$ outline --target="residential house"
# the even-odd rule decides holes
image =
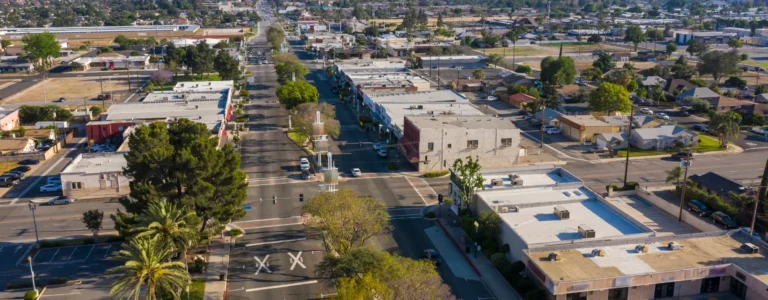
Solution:
[[[716,101],[710,101],[710,106],[715,110],[719,112],[724,112],[734,110],[739,110],[743,108],[755,106],[753,102],[741,100],[729,97],[723,96],[719,96]]]
[[[534,18],[530,17],[522,17],[515,20],[515,26],[520,26],[524,27],[531,28],[539,27],[539,25],[535,20]]]
[[[681,92],[687,90],[696,88],[697,86],[691,83],[684,79],[671,79],[665,87],[665,91],[670,94],[673,94],[676,90]]]
[[[563,135],[579,142],[594,141],[594,136],[600,133],[615,133],[619,132],[619,126],[613,125],[589,115],[581,115],[577,116],[571,115],[562,115],[557,118],[560,122],[560,126]]]
[[[693,182],[701,188],[709,193],[718,195],[722,197],[726,197],[731,192],[738,194],[746,193],[745,187],[734,181],[712,172],[708,172],[700,175],[696,174],[687,177]]]
[[[563,114],[555,110],[546,107],[543,111],[539,111],[534,114],[535,120],[540,123],[557,127],[560,127],[560,122],[558,118]],[[543,113],[543,119],[541,118]]]
[[[682,147],[688,147],[698,144],[699,136],[696,132],[674,125],[663,125],[655,128],[640,128],[632,130],[631,139],[631,145],[634,147],[645,150],[657,149],[658,150],[669,149],[675,146],[675,142],[680,142]]]
[[[588,88],[582,88],[581,86],[573,84],[568,85],[562,85],[555,88],[557,92],[563,102],[568,103],[573,102],[573,99],[583,90],[585,94]]]
[[[529,103],[536,101],[536,98],[532,96],[528,95],[524,93],[517,93],[507,97],[506,99],[502,98],[502,102],[512,105],[518,108],[522,108]]]
[[[32,138],[24,137],[22,138],[14,138],[0,139],[0,154],[4,155],[28,153],[35,152],[35,142]]]
[[[639,82],[640,86],[645,88],[649,91],[653,88],[658,85],[662,87],[666,86],[667,81],[665,79],[658,76],[649,76],[639,80]]]
[[[463,92],[473,92],[484,91],[486,84],[483,80],[477,79],[456,79],[451,82],[452,89],[456,91]]]
[[[768,93],[764,93],[764,94],[757,95],[755,98],[755,102],[758,103],[768,103]]]
[[[713,91],[706,87],[697,87],[690,89],[686,90],[681,93],[676,97],[676,101],[678,105],[683,105],[683,100],[688,97],[693,97],[709,101],[711,103],[718,101],[721,96]]]
[[[595,143],[597,147],[611,149],[611,150],[618,149],[626,149],[628,144],[628,134],[625,132],[621,132],[617,133],[600,133],[595,136]]]
[[[24,137],[32,138],[38,140],[54,140],[55,138],[55,133],[54,129],[32,129],[28,130],[25,130],[24,135]]]
[[[637,114],[632,117],[633,128],[651,128],[656,127],[661,124],[658,120],[652,116],[645,115],[641,114]],[[599,119],[608,123],[615,126],[619,126],[619,131],[626,132],[629,126],[630,118],[629,116],[604,116],[599,118]]]
[[[34,67],[32,63],[25,59],[23,59],[17,56],[6,56],[4,57],[0,57],[0,74],[5,73],[30,73],[34,71]]]
[[[130,179],[123,174],[123,170],[127,165],[125,158],[125,153],[117,152],[109,153],[87,153],[79,154],[60,174],[62,185],[62,195],[69,196],[77,199],[90,198],[108,198],[119,197],[130,193]]]
[[[20,126],[19,109],[14,109],[8,110],[0,107],[0,130],[5,131],[10,131],[15,129]]]

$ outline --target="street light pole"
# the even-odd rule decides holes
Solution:
[[[681,191],[681,195],[679,211],[678,222],[682,222],[682,216],[684,203],[684,199],[687,183],[687,178],[688,168],[690,167],[691,161],[691,154],[689,151],[687,157],[682,163],[685,168],[682,184]]]
[[[628,133],[627,140],[627,153],[625,163],[624,184],[625,187],[627,185],[628,169],[628,168],[630,153],[631,144],[630,146],[631,137],[631,133],[633,124],[634,104],[633,106],[632,104],[629,119]],[[612,157],[613,153],[609,153]]]
[[[40,244],[38,236],[38,231],[36,223],[36,215],[35,217],[36,204],[30,200],[28,203],[29,208],[33,215],[33,221],[35,230],[36,240],[36,248],[40,248]]]
[[[35,280],[35,276],[32,265],[32,257],[30,256],[28,256],[28,259],[30,267],[31,278],[32,280],[33,290],[35,290],[37,295],[37,292]]]

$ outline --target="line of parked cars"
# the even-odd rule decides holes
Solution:
[[[714,224],[718,223],[722,225],[727,229],[737,228],[739,226],[737,224],[731,217],[724,213],[719,211],[712,212],[712,210],[699,200],[690,200],[687,205],[688,210],[699,215],[701,217],[711,217]]]
[[[0,176],[0,187],[10,187],[18,183],[18,181],[25,179],[25,173],[31,170],[31,167],[25,165],[21,165],[13,169]]]
[[[88,151],[97,153],[104,152],[115,152],[115,146],[110,144],[95,144],[88,147]]]

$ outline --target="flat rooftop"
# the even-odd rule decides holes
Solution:
[[[482,60],[486,59],[486,57],[478,55],[474,56],[467,56],[464,55],[460,56],[423,56],[420,58],[424,61],[428,61],[432,60],[437,61],[439,60],[441,62],[446,61],[444,62],[463,60]]]
[[[739,233],[728,235],[674,240],[683,246],[682,250],[670,250],[667,246],[667,241],[648,243],[649,249],[648,253],[637,252],[634,248],[642,243],[635,243],[604,247],[591,246],[593,247],[557,251],[562,258],[560,261],[549,261],[548,256],[553,251],[545,251],[528,253],[531,258],[549,278],[555,278],[561,281],[573,281],[625,276],[699,268],[727,264],[734,264],[764,283],[768,283],[768,260],[763,251],[759,253],[749,254],[738,250],[743,243],[750,242],[747,237]],[[606,252],[604,257],[594,256],[590,253],[595,249],[600,249]]]
[[[409,116],[408,118],[413,124],[419,128],[455,128],[478,129],[514,129],[518,128],[508,119],[502,118],[496,118],[489,116]]]
[[[208,100],[196,99],[185,101],[181,101],[161,100],[153,101],[153,100],[136,103],[127,103],[113,104],[106,112],[106,121],[132,120],[158,120],[167,121],[182,118],[186,118],[195,122],[205,123],[210,130],[216,130],[225,119],[227,107],[229,102],[227,97],[221,97],[218,99],[212,99]],[[160,96],[151,96],[154,97],[166,97],[161,92]]]
[[[453,91],[447,90],[428,90],[423,91],[400,93],[377,94],[373,93],[368,95],[371,100],[377,104],[390,103],[401,103],[416,104],[440,102],[463,102],[468,103],[468,100]]]
[[[72,174],[98,174],[106,172],[122,172],[127,163],[124,156],[124,153],[116,152],[110,153],[84,153],[77,156],[65,169],[61,171],[61,175]]]
[[[176,92],[223,92],[233,88],[234,86],[234,81],[228,80],[230,81],[211,81],[189,82],[179,82],[174,86],[173,91]]]
[[[197,25],[152,25],[150,26],[107,26],[85,27],[57,27],[35,28],[0,28],[0,36],[5,34],[10,35],[49,32],[54,34],[77,33],[98,33],[121,32],[144,32],[167,31],[187,31],[192,32],[201,28]]]
[[[156,92],[148,94],[142,101],[143,103],[158,102],[167,101],[180,102],[198,100],[210,101],[213,100],[226,100],[227,94],[226,92],[217,92],[219,91],[211,92],[169,92]]]

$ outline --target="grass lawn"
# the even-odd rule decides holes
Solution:
[[[639,157],[646,156],[663,155],[668,154],[668,152],[656,150],[644,150],[636,148],[632,148],[630,152],[630,157]],[[617,156],[620,157],[626,157],[627,155],[627,151],[626,149],[622,149],[617,151]]]
[[[719,141],[715,138],[707,136],[701,135],[699,137],[700,141],[699,145],[693,148],[697,152],[705,152],[718,151],[723,150],[723,149],[720,145]]]
[[[534,56],[549,55],[556,55],[557,51],[553,49],[547,49],[540,47],[536,45],[528,45],[524,46],[516,46],[514,52],[516,57]],[[479,53],[484,53],[487,55],[491,54],[495,54],[506,55],[506,57],[513,57],[513,48],[510,44],[510,47],[504,48],[488,48],[484,49],[480,48],[474,50]]]
[[[768,68],[768,62],[760,62],[753,60],[748,60],[744,63],[756,66],[760,66],[766,68]]]
[[[307,138],[304,134],[297,131],[289,131],[287,134],[290,139],[299,145],[303,145],[305,142]]]
[[[220,81],[221,77],[217,74],[206,74],[208,75],[203,75],[201,80],[201,77],[197,75],[182,75],[176,76],[172,82],[168,84],[158,87],[156,86],[154,90],[157,91],[161,91],[172,90],[178,82],[186,82],[193,81],[191,82],[200,81]]]
[[[205,287],[205,279],[193,279],[190,287],[189,294],[190,292],[189,299],[192,300],[200,300],[204,299]]]

